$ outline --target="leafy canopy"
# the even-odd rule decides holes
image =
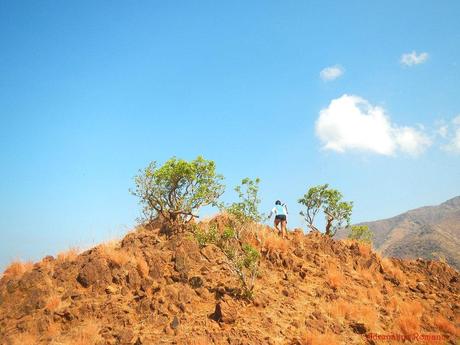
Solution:
[[[255,281],[259,273],[260,255],[257,249],[247,242],[241,240],[237,237],[237,233],[232,227],[227,226],[222,230],[218,230],[216,223],[206,227],[194,225],[194,235],[201,248],[211,244],[215,245],[225,256],[227,265],[232,273],[239,279],[242,290],[242,297],[249,299],[254,297],[254,293]]]
[[[326,235],[333,236],[339,228],[345,225],[349,226],[352,212],[353,203],[342,201],[342,195],[338,190],[330,188],[328,184],[311,187],[304,196],[298,200],[299,204],[305,206],[307,210],[302,210],[300,213],[304,218],[310,228],[314,230],[318,230],[314,224],[315,217],[320,210],[322,210],[326,217],[326,227],[325,231]]]
[[[139,173],[134,179],[136,187],[132,194],[140,198],[139,202],[143,207],[144,220],[150,221],[160,216],[172,224],[183,224],[198,216],[195,213],[200,207],[208,205],[216,205],[219,197],[224,193],[223,176],[215,172],[215,163],[210,160],[206,160],[199,155],[195,160],[188,161],[174,157],[165,162],[162,166],[158,167],[155,161],[151,162],[147,167],[139,171]]]
[[[348,236],[348,238],[352,239],[366,243],[371,244],[373,239],[374,234],[369,228],[367,225],[356,225],[351,227],[351,230]]]
[[[258,195],[260,179],[259,178],[253,179],[245,178],[241,181],[241,185],[236,186],[234,189],[237,193],[240,201],[231,204],[225,208],[227,212],[235,217],[238,221],[242,223],[253,222],[258,222],[263,218],[259,212],[260,199],[259,199]]]

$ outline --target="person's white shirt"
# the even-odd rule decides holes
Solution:
[[[270,218],[274,213],[275,217],[277,215],[283,215],[287,216],[288,215],[288,211],[286,205],[284,204],[280,205],[275,205],[272,209],[269,216]]]

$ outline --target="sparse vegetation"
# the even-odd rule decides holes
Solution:
[[[214,162],[200,156],[191,162],[173,157],[166,162],[158,168],[156,161],[152,162],[135,177],[135,190],[131,191],[133,195],[137,196],[143,208],[143,214],[142,221],[149,222],[159,217],[167,221],[173,229],[180,229],[185,224],[197,217],[196,212],[200,207],[208,205],[216,205],[219,198],[225,189],[222,183],[223,176],[216,173]]]
[[[80,251],[79,249],[75,247],[72,247],[67,250],[60,253],[58,253],[56,258],[58,261],[59,262],[69,262],[74,261],[77,257]]]
[[[366,243],[371,244],[374,235],[367,225],[353,225],[355,226],[351,226],[351,229],[348,238],[362,242]]]
[[[244,298],[252,299],[255,281],[259,271],[259,263],[260,255],[256,248],[248,243],[239,240],[234,229],[227,227],[222,231],[218,231],[216,224],[212,224],[206,229],[201,229],[197,226],[194,231],[195,236],[200,246],[205,246],[209,244],[215,245],[225,256],[229,268],[238,278],[241,284]]]
[[[259,233],[261,250],[268,255],[274,252],[278,252],[285,253],[287,252],[290,246],[290,242],[288,240],[281,237],[273,231],[269,230],[264,230]]]
[[[300,342],[303,345],[337,345],[342,343],[339,338],[336,334],[327,332],[325,333],[320,333],[317,331],[310,331],[304,335]]]
[[[329,267],[327,270],[326,277],[326,281],[331,288],[335,290],[342,286],[344,282],[344,277],[342,272],[336,267],[332,265],[329,265]]]
[[[420,321],[423,310],[423,308],[419,302],[414,302],[412,303],[402,303],[400,307],[400,314],[396,322],[396,323],[403,335],[409,336],[418,333],[420,329]]]
[[[7,279],[5,280],[14,279],[18,279],[22,277],[25,273],[31,271],[33,268],[33,263],[30,261],[25,262],[18,260],[14,261],[8,265],[3,274],[2,278]]]
[[[59,295],[55,294],[54,294],[49,297],[48,297],[45,308],[49,311],[52,312],[53,312],[59,308],[61,304],[61,299]]]
[[[243,292],[243,297],[251,299],[253,295],[255,280],[259,272],[259,264],[260,254],[252,243],[257,234],[253,233],[255,223],[263,219],[258,209],[260,202],[258,195],[260,179],[253,179],[246,178],[241,181],[241,185],[234,188],[238,194],[239,200],[226,206],[221,205],[221,209],[227,214],[226,222],[223,225],[223,229],[219,229],[216,223],[204,227],[194,226],[194,234],[196,239],[200,246],[205,246],[209,244],[213,244],[218,247],[225,256],[230,269],[240,280]]]
[[[315,217],[320,210],[322,210],[326,217],[326,223],[325,234],[332,237],[334,236],[338,229],[345,225],[349,227],[353,204],[352,202],[346,202],[342,201],[342,195],[338,190],[330,188],[328,184],[311,187],[304,196],[298,200],[299,204],[305,206],[307,210],[302,210],[300,213],[304,218],[308,226],[313,230],[319,231],[314,224]]]
[[[100,245],[101,251],[102,256],[106,258],[108,261],[115,265],[119,267],[126,265],[127,263],[131,261],[131,257],[129,253],[125,250],[123,248],[119,248],[117,243],[113,242],[109,243],[107,243]]]
[[[238,195],[239,200],[226,206],[221,205],[221,209],[228,214],[228,225],[235,230],[235,234],[238,239],[241,240],[248,236],[251,232],[250,230],[254,228],[249,225],[259,222],[263,218],[259,211],[260,200],[258,195],[260,179],[258,178],[254,179],[244,178],[239,185],[234,188]]]
[[[438,315],[434,320],[434,325],[440,330],[455,336],[459,336],[460,334],[460,330],[455,327],[453,323],[448,320],[444,317],[440,315]]]

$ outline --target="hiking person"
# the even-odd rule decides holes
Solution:
[[[286,230],[287,218],[288,211],[286,205],[282,204],[280,200],[275,201],[275,206],[271,211],[268,218],[270,218],[273,214],[275,215],[274,224],[275,229],[278,230],[278,233],[281,234],[282,238],[286,238],[287,234]],[[280,223],[281,225],[281,229],[277,228]]]

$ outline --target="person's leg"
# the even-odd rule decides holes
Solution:
[[[286,223],[288,222],[285,220],[284,219],[281,223],[282,236],[283,238],[287,238]]]
[[[275,230],[277,230],[279,234],[280,230],[278,227],[278,225],[280,222],[280,220],[276,218],[275,218],[274,222],[274,226]]]

